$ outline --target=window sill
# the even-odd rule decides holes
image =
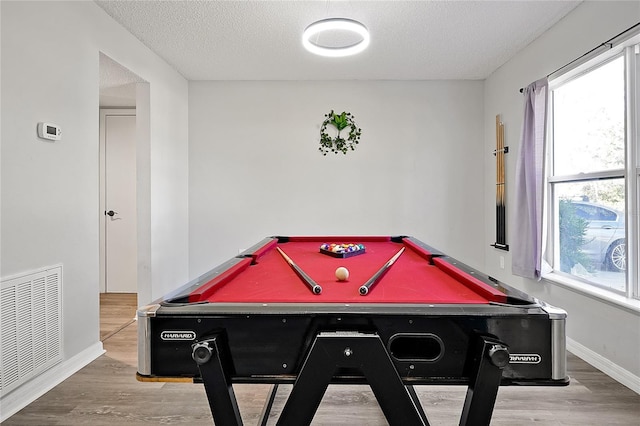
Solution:
[[[581,282],[559,274],[554,273],[544,274],[543,279],[550,282],[587,296],[627,310],[635,314],[640,314],[640,300],[627,298],[627,297],[602,289],[582,283]]]

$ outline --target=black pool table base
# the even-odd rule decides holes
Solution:
[[[412,386],[404,383],[394,365],[390,355],[378,334],[357,332],[321,332],[316,335],[287,400],[277,422],[277,426],[298,426],[310,424],[328,386],[339,372],[351,371],[364,378],[371,388],[390,426],[429,425],[428,419]],[[465,368],[469,375],[468,388],[459,425],[471,426],[489,425],[502,375],[502,369],[509,363],[509,354],[506,345],[491,336],[476,334],[467,356]],[[232,385],[233,365],[224,333],[199,341],[193,345],[193,358],[198,365],[215,423],[221,425],[235,426],[243,424]],[[260,425],[266,424],[277,387],[273,387],[265,405]]]

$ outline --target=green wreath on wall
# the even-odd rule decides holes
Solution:
[[[331,112],[325,115],[325,119],[321,126],[320,133],[321,137],[319,151],[325,156],[330,152],[338,153],[341,152],[346,155],[349,150],[353,151],[359,142],[361,133],[361,129],[357,127],[354,121],[354,117],[348,112],[343,112],[338,115],[332,109]],[[334,139],[326,131],[328,125],[333,125],[339,131]],[[348,136],[346,139],[341,136],[341,131],[348,127],[350,128]]]

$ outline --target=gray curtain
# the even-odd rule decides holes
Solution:
[[[520,144],[520,149],[516,167],[515,199],[513,229],[512,254],[512,274],[528,278],[540,279],[542,266],[542,214],[544,171],[544,151],[546,127],[548,80],[544,78],[533,83],[524,89],[524,118]]]

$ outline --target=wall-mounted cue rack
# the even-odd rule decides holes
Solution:
[[[509,247],[506,242],[506,216],[505,193],[505,163],[504,158],[505,154],[509,152],[507,147],[504,144],[504,125],[500,119],[500,115],[496,115],[496,150],[493,152],[496,157],[496,241],[492,246],[498,249],[508,251]]]

